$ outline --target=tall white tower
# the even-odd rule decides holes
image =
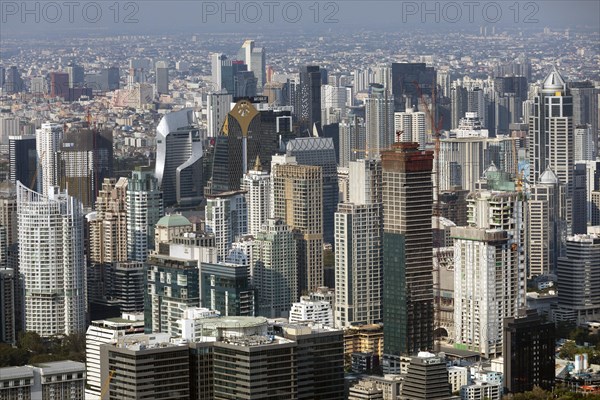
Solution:
[[[246,192],[247,209],[248,219],[248,234],[255,235],[262,229],[262,226],[266,221],[270,214],[270,191],[271,187],[270,180],[270,175],[267,171],[263,171],[259,156],[257,157],[254,168],[244,175],[242,179],[241,189]]]
[[[86,299],[84,237],[84,217],[81,202],[65,193],[60,193],[58,187],[50,186],[46,197],[17,182],[17,203],[20,271],[25,279],[25,308],[26,330],[36,332],[43,337],[84,332],[86,327]]]
[[[392,95],[380,84],[373,84],[369,87],[371,92],[366,100],[365,116],[366,128],[366,141],[368,156],[367,158],[380,158],[379,152],[383,149],[388,148],[394,141],[394,100]]]
[[[58,185],[56,154],[60,147],[64,133],[63,126],[55,123],[43,123],[40,129],[36,129],[36,145],[38,164],[38,173],[37,180],[38,184],[37,191],[41,194],[46,195],[50,187]]]

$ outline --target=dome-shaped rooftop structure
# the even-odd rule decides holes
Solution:
[[[169,227],[188,226],[192,224],[186,217],[180,214],[170,214],[163,217],[158,221],[156,225],[164,227]]]

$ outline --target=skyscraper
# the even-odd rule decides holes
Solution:
[[[83,209],[80,202],[66,193],[60,193],[57,187],[49,187],[45,196],[33,191],[18,182],[17,189],[19,248],[19,266],[25,280],[25,306],[26,330],[36,332],[43,337],[65,334],[84,333],[86,325],[86,301]]]
[[[350,163],[349,179],[350,183],[350,202],[339,204],[335,217],[335,286],[336,290],[335,313],[335,323],[338,328],[346,327],[356,324],[372,324],[382,321],[383,257],[382,251],[383,231],[381,185],[381,162],[376,160],[360,160]]]
[[[406,377],[403,383],[399,399],[402,400],[448,400],[452,399],[448,377],[448,372],[445,359],[434,354],[426,352],[420,352],[416,357],[412,357],[408,367]]]
[[[418,151],[418,143],[395,143],[391,149],[382,152],[383,247],[384,286],[383,291],[384,346],[384,367],[394,371],[399,356],[413,354],[433,347],[433,304],[432,217],[433,189],[432,181],[433,151]]]
[[[573,178],[574,156],[573,119],[573,101],[564,79],[555,68],[543,81],[540,94],[534,98],[533,107],[533,114],[529,119],[529,148],[528,152],[531,175],[530,180],[536,183],[545,169],[549,167],[556,175],[560,183],[565,186],[566,200],[564,211],[565,218],[570,227],[572,215]]]
[[[286,164],[274,165],[272,173],[274,206],[273,213],[275,218],[283,219],[294,231],[297,242],[298,274],[298,294],[308,293],[323,285],[323,191],[322,168],[316,166]]]
[[[97,194],[100,189],[104,179],[112,176],[113,150],[113,133],[111,129],[85,129],[74,129],[64,132],[62,142],[55,154],[58,183],[62,190],[68,189],[70,194],[82,202],[83,206],[87,208],[92,208],[95,202]]]
[[[223,316],[255,316],[255,290],[250,287],[248,271],[246,266],[231,263],[221,262],[219,263],[200,263],[199,268],[200,290],[200,303],[203,307],[218,311]]]
[[[408,108],[405,112],[395,113],[394,116],[394,124],[396,132],[401,131],[400,141],[407,142],[418,142],[420,149],[424,149],[429,140],[426,134],[426,116],[425,112],[415,112],[412,108]]]
[[[392,83],[391,92],[393,96],[395,106],[394,110],[400,112],[404,111],[408,107],[418,106],[420,103],[420,94],[414,82],[417,82],[421,90],[422,95],[431,97],[435,88],[436,82],[436,73],[434,67],[427,67],[425,63],[392,63],[391,76]]]
[[[395,141],[394,126],[394,105],[393,98],[382,84],[371,84],[369,88],[370,90],[369,96],[366,100],[365,114],[366,134],[366,151],[368,158],[379,158],[382,150],[387,148]]]
[[[479,191],[468,195],[468,227],[451,227],[451,234],[454,239],[454,301],[455,347],[478,352],[485,358],[494,358],[502,353],[503,319],[515,316],[519,308],[525,306],[525,258],[522,253],[523,245],[522,225],[523,217],[522,205],[516,192]]]
[[[45,195],[51,186],[58,186],[57,164],[56,153],[60,148],[64,132],[63,126],[53,123],[43,123],[40,129],[36,130],[37,168],[37,190],[40,194]]]
[[[217,91],[207,94],[207,102],[206,106],[207,114],[207,135],[209,138],[218,136],[229,111],[233,100],[233,95],[228,93],[225,91]]]
[[[245,194],[247,204],[248,214],[247,232],[251,235],[255,235],[262,230],[263,225],[266,221],[270,214],[270,196],[271,180],[268,172],[264,171],[259,157],[257,156],[253,169],[244,175],[241,187]]]
[[[257,90],[262,93],[262,89],[266,82],[266,58],[265,49],[261,47],[255,47],[255,43],[254,40],[245,40],[241,48],[238,53],[238,59],[243,61],[248,67],[248,71],[252,71],[257,80]]]
[[[205,211],[206,219],[206,231],[215,235],[215,244],[217,248],[217,260],[224,262],[233,242],[240,236],[247,234],[248,225],[247,222],[247,203],[243,192],[239,191],[225,192],[216,195],[207,197],[207,202]]]
[[[69,76],[69,88],[74,88],[83,86],[84,81],[84,68],[81,66],[74,63],[69,63],[66,69]]]
[[[126,195],[127,209],[127,247],[128,259],[143,262],[147,260],[149,250],[154,249],[154,231],[155,225],[164,214],[163,195],[159,189],[157,180],[148,167],[138,167],[132,172],[132,176],[128,183]]]
[[[308,130],[311,134],[316,123],[319,128],[322,126],[321,119],[321,71],[319,66],[311,65],[307,65],[300,68],[300,91],[297,102],[295,106],[294,111],[298,119],[301,133]]]
[[[262,230],[256,234],[251,268],[252,272],[252,284],[257,290],[257,315],[273,318],[286,317],[293,303],[297,300],[298,286],[298,272],[296,242],[292,230],[282,219],[268,219],[264,225]]]
[[[339,166],[341,167],[348,168],[349,162],[365,158],[366,140],[366,128],[364,119],[352,112],[349,112],[347,117],[339,123]]]
[[[20,136],[8,136],[9,147],[10,181],[16,184],[17,180],[21,182],[26,186],[33,190],[37,189],[37,177],[35,173],[37,166],[36,141],[35,135],[24,135]]]
[[[323,197],[322,203],[323,207],[323,238],[325,242],[333,244],[334,240],[334,214],[337,208],[339,193],[339,189],[337,173],[336,156],[332,138],[318,137],[310,137],[308,138],[296,138],[289,141],[286,147],[286,154],[294,157],[298,165],[305,165],[320,166],[322,170],[323,184],[322,183]]]
[[[555,326],[553,322],[544,322],[535,312],[530,314],[517,317],[508,318],[503,321],[504,327],[503,351],[504,369],[504,382],[505,390],[511,393],[518,393],[533,390],[534,386],[538,386],[546,390],[552,390],[555,378]]]
[[[162,94],[169,94],[169,66],[167,61],[157,61],[155,67],[155,77],[156,91],[159,95]]]
[[[170,206],[176,204],[191,204],[198,203],[202,196],[202,166],[203,148],[200,133],[195,118],[193,110],[189,109],[184,109],[179,111],[169,113],[162,118],[157,128],[157,149],[155,175],[162,192],[165,206]]]
[[[243,99],[238,101],[228,114],[222,127],[220,135],[216,138],[212,163],[212,175],[208,187],[204,189],[206,194],[215,194],[240,189],[241,180],[244,174],[253,166],[258,155],[264,167],[269,170],[272,156],[279,147],[279,135],[289,132],[291,128],[289,111],[278,111],[272,110],[258,111],[254,105],[248,100]]]
[[[16,66],[12,66],[5,71],[4,88],[5,94],[11,94],[20,93],[25,91],[24,83],[19,71]]]
[[[69,74],[62,72],[50,72],[50,96],[54,98],[55,97],[63,98],[64,100],[68,101],[69,97]]]

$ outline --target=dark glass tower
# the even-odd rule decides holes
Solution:
[[[392,92],[395,102],[394,108],[396,112],[405,112],[407,100],[413,106],[419,105],[419,92],[415,83],[416,81],[421,89],[422,95],[431,97],[434,91],[434,86],[436,83],[436,73],[433,67],[427,67],[425,63],[392,63]]]
[[[321,87],[322,75],[320,67],[308,65],[300,68],[300,94],[298,97],[298,103],[295,108],[295,112],[298,118],[301,133],[308,129],[311,133],[315,124],[321,125]]]
[[[19,181],[34,191],[37,186],[35,173],[37,166],[36,140],[35,135],[24,135],[22,136],[9,136],[9,150],[10,178],[11,182],[15,183]]]
[[[382,164],[384,227],[383,255],[384,283],[383,295],[384,343],[384,366],[394,370],[394,365],[400,355],[413,355],[422,350],[430,350],[433,346],[433,326],[434,318],[433,305],[432,214],[433,190],[432,181],[433,151],[418,151],[418,143],[394,143],[392,149],[381,152]]]
[[[505,390],[512,393],[518,393],[532,390],[535,385],[547,390],[551,390],[554,384],[555,372],[555,327],[553,322],[544,322],[537,314],[533,313],[521,318],[508,318],[504,320],[503,354],[504,358],[504,376]]]

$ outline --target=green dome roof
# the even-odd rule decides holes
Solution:
[[[185,226],[192,225],[190,221],[187,218],[180,214],[171,214],[163,217],[158,221],[156,225],[159,226],[170,227]]]

